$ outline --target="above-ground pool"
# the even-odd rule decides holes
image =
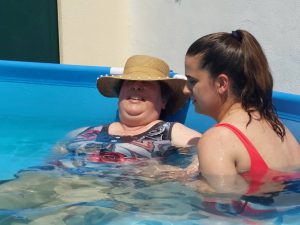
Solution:
[[[54,145],[62,140],[67,132],[80,127],[108,123],[114,121],[117,115],[117,99],[105,98],[100,95],[95,86],[96,78],[101,74],[110,74],[110,67],[79,66],[5,61],[0,61],[0,117],[1,121],[0,132],[0,224],[137,224],[141,225],[184,224],[298,224],[300,220],[300,189],[297,181],[290,184],[293,191],[260,198],[231,202],[227,204],[214,202],[203,202],[203,196],[188,185],[171,177],[161,180],[150,162],[143,165],[154,176],[147,176],[129,165],[120,165],[100,164],[93,168],[73,168],[65,171],[47,163],[57,157],[53,152]],[[300,96],[285,93],[273,92],[274,103],[280,117],[300,142]],[[210,118],[196,114],[192,106],[187,104],[185,108],[169,119],[179,121],[194,129],[203,132],[215,123]],[[183,161],[177,163],[186,163],[192,158],[193,150],[182,157]]]

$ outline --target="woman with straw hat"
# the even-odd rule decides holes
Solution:
[[[100,93],[107,97],[119,97],[119,120],[110,124],[87,128],[81,132],[67,144],[67,149],[72,152],[81,151],[87,153],[89,161],[96,162],[109,162],[132,161],[142,158],[151,158],[157,156],[165,156],[175,150],[175,147],[184,147],[196,144],[201,134],[177,122],[165,122],[162,120],[165,116],[173,114],[183,107],[188,98],[183,92],[185,80],[177,78],[169,78],[169,66],[162,60],[154,57],[142,55],[136,55],[129,58],[125,65],[123,75],[102,76],[97,81],[97,86]]]

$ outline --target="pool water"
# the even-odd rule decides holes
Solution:
[[[277,207],[270,205],[270,200],[262,199],[262,205],[248,203],[249,210],[243,215],[244,202],[234,209],[233,204],[213,203],[203,203],[203,196],[182,183],[171,179],[159,179],[159,176],[149,176],[139,173],[144,168],[152,169],[151,174],[156,174],[152,164],[143,163],[140,167],[130,165],[100,164],[93,168],[78,168],[67,170],[51,166],[29,168],[17,174],[17,179],[1,183],[0,188],[0,224],[143,224],[147,225],[168,224],[254,224],[296,224],[295,220],[300,212],[300,208],[292,203],[300,196],[294,193],[287,193],[282,200],[279,195],[272,200],[278,199],[278,204],[283,206]]]
[[[99,75],[98,69],[82,67],[73,67],[58,65],[11,63],[0,63],[0,134],[0,225],[40,224],[73,225],[86,224],[131,225],[193,225],[220,224],[224,225],[235,224],[298,224],[300,219],[300,181],[296,180],[284,184],[285,189],[279,192],[271,193],[258,197],[205,195],[197,190],[197,176],[187,180],[176,176],[179,172],[175,169],[188,164],[195,153],[195,148],[186,153],[174,155],[165,160],[155,161],[147,161],[136,164],[90,164],[84,167],[63,168],[56,165],[56,159],[65,160],[64,155],[55,153],[53,149],[64,137],[67,132],[80,127],[97,125],[115,121],[117,100],[101,97],[95,87],[95,77]],[[285,123],[300,141],[299,129],[300,120],[299,113],[299,100],[295,100],[296,104],[292,101],[279,110]],[[195,114],[193,109],[188,109],[186,125],[203,132],[214,123],[210,120]]]
[[[189,183],[178,180],[172,177],[172,173],[163,173],[159,164],[178,166],[187,165],[195,153],[195,149],[183,154],[174,155],[168,160],[162,162],[148,161],[138,164],[100,164],[96,163],[92,166],[68,168],[68,169],[53,165],[53,161],[65,157],[53,152],[54,145],[62,140],[67,132],[83,125],[81,121],[70,121],[35,118],[28,116],[9,117],[0,118],[3,122],[0,131],[1,159],[6,159],[1,162],[0,207],[0,224],[10,225],[17,224],[66,224],[70,225],[83,224],[137,224],[141,225],[206,224],[297,224],[297,218],[300,218],[300,207],[298,203],[300,196],[297,192],[300,184],[296,181],[290,185],[292,189],[275,195],[271,198],[258,198],[250,199],[248,204],[243,200],[236,202],[224,203],[215,198],[214,202],[204,202],[205,197],[194,189]]]
[[[2,116],[0,119],[2,121],[2,126],[0,130],[0,163],[1,167],[0,176],[0,180],[12,179],[18,170],[34,166],[43,165],[50,153],[54,143],[61,139],[67,131],[67,127],[59,129],[51,129],[55,124],[31,118],[21,117],[17,119],[12,117]]]
[[[63,139],[64,135],[73,128],[73,125],[65,126],[60,126],[58,121],[43,121],[29,117],[11,118],[5,117],[2,121],[6,121],[1,130],[1,146],[4,150],[0,155],[7,160],[1,162],[1,171],[2,181],[0,185],[0,224],[48,224],[52,223],[59,224],[167,224],[180,221],[186,223],[190,214],[192,221],[204,218],[201,214],[193,215],[192,203],[197,204],[200,200],[199,196],[178,182],[173,181],[165,182],[158,182],[156,176],[152,177],[155,172],[150,164],[136,165],[101,164],[95,163],[94,167],[83,167],[64,169],[51,165],[52,160],[60,158],[60,155],[53,153],[52,148],[59,140]],[[151,169],[151,176],[145,172],[141,175],[141,167]],[[182,155],[187,161],[195,152]],[[174,216],[180,211],[180,214],[176,220]],[[180,197],[182,204],[177,204]],[[177,162],[182,165],[185,161]]]
[[[1,92],[0,99],[0,118],[1,122],[0,131],[0,180],[7,179],[11,179],[18,170],[32,166],[43,164],[53,145],[59,140],[63,139],[67,132],[79,127],[105,123],[114,120],[116,116],[116,111],[101,113],[103,107],[100,103],[100,96],[95,88],[75,86],[52,85],[36,83],[0,82],[0,88]],[[115,98],[103,103],[108,109],[117,104]]]
[[[226,197],[227,204],[222,197],[209,198],[209,202],[203,201],[207,198],[197,191],[188,183],[172,178],[172,173],[164,173],[160,168],[160,163],[151,160],[136,164],[101,164],[95,163],[94,166],[67,168],[52,165],[51,160],[59,158],[57,154],[51,153],[51,147],[55,141],[52,137],[48,139],[41,135],[37,135],[33,138],[21,139],[22,147],[14,150],[11,155],[17,157],[19,161],[31,159],[32,162],[36,161],[39,163],[32,163],[33,167],[24,168],[16,174],[16,178],[0,182],[0,224],[11,225],[18,224],[64,224],[71,225],[84,224],[157,225],[220,224],[297,224],[300,216],[300,207],[298,203],[300,198],[299,191],[300,182],[294,181],[289,184],[290,189],[280,193],[276,193],[271,196],[247,198],[248,203],[244,200],[234,200],[227,202],[230,197]],[[190,153],[180,154],[175,157],[182,160],[166,162],[180,165],[186,164],[195,152],[192,148]],[[40,156],[36,158],[32,151],[40,151]],[[52,136],[54,130],[49,130],[48,136]]]

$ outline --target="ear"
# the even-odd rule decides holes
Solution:
[[[221,74],[219,74],[215,81],[216,86],[217,90],[218,93],[221,94],[225,93],[228,90],[229,86],[229,79],[227,75],[223,73]]]

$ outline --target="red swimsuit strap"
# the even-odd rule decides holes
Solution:
[[[232,125],[227,123],[221,123],[216,125],[216,127],[225,127],[231,130],[240,140],[244,145],[248,152],[251,161],[250,170],[244,174],[248,176],[255,175],[255,176],[260,175],[262,176],[266,174],[269,169],[268,165],[266,163],[259,153],[255,147],[251,142],[239,129]]]

